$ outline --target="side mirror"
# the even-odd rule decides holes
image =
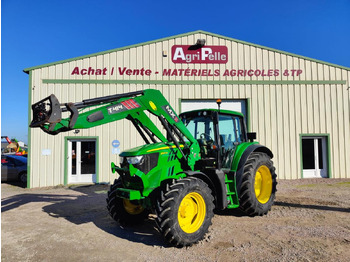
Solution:
[[[249,141],[252,142],[256,139],[256,132],[248,132],[247,135]]]

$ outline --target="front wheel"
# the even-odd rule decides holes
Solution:
[[[201,240],[207,232],[212,220],[214,206],[211,191],[206,183],[199,179],[192,177],[187,177],[187,178],[176,180],[169,184],[162,190],[156,204],[156,211],[157,217],[156,221],[159,229],[166,241],[171,245],[180,247],[185,246],[189,246]]]
[[[276,181],[275,167],[274,167],[270,157],[266,153],[257,152],[250,155],[247,160],[244,167],[244,171],[240,190],[239,199],[240,206],[243,211],[250,216],[263,215],[267,214],[274,202],[277,182]]]
[[[134,224],[143,222],[148,216],[149,211],[140,205],[129,200],[120,198],[116,196],[117,189],[122,187],[122,184],[120,180],[115,180],[113,186],[112,184],[108,193],[106,201],[107,201],[107,208],[110,214],[113,219],[121,224]]]

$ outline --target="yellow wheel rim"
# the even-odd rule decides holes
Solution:
[[[267,203],[269,201],[272,191],[272,176],[270,170],[267,166],[263,165],[258,168],[258,169],[255,175],[255,180],[254,184],[255,194],[258,201],[263,204]]]
[[[200,194],[195,192],[191,192],[184,197],[180,204],[178,212],[178,221],[181,228],[184,232],[189,233],[194,233],[200,228],[204,221],[206,213],[206,207],[205,202],[203,198]]]
[[[130,214],[133,215],[137,215],[143,212],[144,210],[144,208],[140,205],[136,205],[132,204],[129,200],[125,199],[123,199],[123,203],[125,211]]]

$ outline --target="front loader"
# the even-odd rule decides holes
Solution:
[[[111,163],[112,173],[118,172],[119,176],[110,187],[107,198],[107,208],[113,219],[122,224],[141,223],[152,212],[156,214],[156,223],[162,235],[169,244],[178,247],[191,245],[202,239],[208,230],[215,210],[241,208],[248,216],[264,215],[270,210],[274,200],[277,185],[272,151],[254,141],[256,133],[247,133],[243,115],[233,111],[208,109],[198,110],[183,113],[178,116],[159,90],[148,89],[134,92],[84,100],[80,102],[60,104],[57,98],[52,95],[32,105],[33,117],[30,127],[39,127],[45,132],[52,135],[71,130],[89,128],[124,119],[130,120],[146,144],[125,151],[120,154],[120,166]],[[156,116],[165,132],[161,131],[150,119],[150,114]]]

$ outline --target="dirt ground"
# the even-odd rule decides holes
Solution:
[[[2,261],[205,261],[349,261],[350,255],[350,180],[324,179],[306,179],[290,181],[280,180],[275,204],[268,216],[251,218],[243,215],[237,210],[227,210],[215,215],[208,233],[203,241],[194,246],[180,249],[166,246],[155,227],[152,217],[142,225],[126,228],[122,228],[111,219],[105,207],[105,196],[108,189],[107,185],[26,189],[14,185],[2,184],[1,237]]]

